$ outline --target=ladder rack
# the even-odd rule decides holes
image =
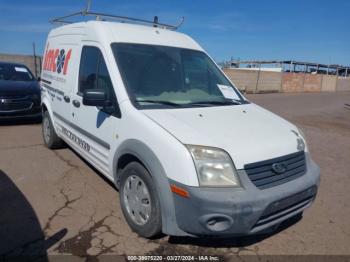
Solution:
[[[142,19],[124,16],[114,15],[102,13],[88,11],[89,7],[87,9],[64,16],[53,19],[49,21],[54,24],[70,24],[75,22],[76,21],[72,21],[66,20],[70,18],[81,17],[81,18],[88,17],[93,17],[98,21],[118,21],[122,23],[140,24],[163,28],[163,29],[176,30],[182,25],[184,21],[184,17],[182,17],[177,25],[172,25],[161,23],[158,22],[158,18],[159,17],[155,16],[153,21]]]

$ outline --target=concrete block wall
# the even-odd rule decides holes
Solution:
[[[258,80],[258,91],[259,93],[263,93],[280,92],[281,88],[282,78],[282,73],[278,72],[272,72],[260,71],[259,77]]]
[[[314,74],[303,74],[304,76],[304,80],[302,92],[319,92],[321,91],[322,83],[322,75]]]
[[[282,80],[282,89],[281,87],[282,92],[301,92],[302,90],[303,85],[304,81],[304,76],[303,74],[295,73],[283,73]]]
[[[35,70],[35,61],[33,56],[31,55],[25,55],[5,54],[0,54],[0,62],[10,62],[23,64],[27,66],[30,69],[34,76],[36,75]],[[37,71],[37,75],[40,76],[41,68],[40,69],[41,63],[41,57],[39,56],[36,57]]]
[[[258,72],[256,71],[240,70],[228,69],[224,69],[225,74],[228,76],[238,89],[244,92],[250,93],[254,93],[256,88]]]
[[[282,77],[282,73],[276,72],[255,71],[245,70],[224,69],[225,74],[227,75],[240,90],[249,93],[253,93],[258,92],[262,93],[271,92],[279,92],[281,87]]]
[[[339,91],[350,91],[350,78],[339,77],[337,83],[337,85],[336,90]]]
[[[337,81],[337,76],[327,75],[323,75],[321,91],[324,92],[332,92],[336,91]]]
[[[237,69],[224,69],[225,73],[240,90],[249,93],[259,93],[282,92],[292,93],[301,92],[323,92],[346,91],[350,91],[350,78],[339,77],[332,75],[310,74],[282,72],[277,72],[257,71]]]

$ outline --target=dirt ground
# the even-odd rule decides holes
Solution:
[[[246,254],[260,255],[289,254],[309,254],[350,255],[350,190],[350,104],[350,93],[333,93],[303,94],[278,94],[248,95],[249,99],[286,118],[301,127],[306,135],[312,156],[321,168],[321,184],[316,202],[310,209],[306,210],[302,219],[298,221],[290,221],[282,226],[275,234],[241,238],[217,239],[200,239],[184,237],[165,237],[154,240],[147,240],[139,237],[130,230],[123,217],[119,204],[119,198],[117,190],[69,148],[53,151],[49,150],[43,146],[40,124],[1,124],[0,129],[0,255],[5,257],[11,254],[71,254],[81,257],[91,255],[94,259],[103,254],[125,254],[129,255],[160,254],[207,254],[240,256]]]

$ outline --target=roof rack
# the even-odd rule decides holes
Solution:
[[[111,21],[109,20],[118,21],[123,23],[127,23],[147,25],[155,27],[158,27],[171,30],[176,30],[182,25],[184,21],[184,17],[182,17],[177,25],[172,25],[161,23],[158,22],[158,18],[159,17],[155,16],[153,21],[136,18],[131,17],[114,15],[89,11],[90,7],[89,3],[87,7],[87,8],[81,11],[77,12],[64,16],[53,19],[49,21],[54,24],[69,24],[74,23],[74,21],[70,21],[66,19],[77,17],[95,17],[95,20],[100,21]]]

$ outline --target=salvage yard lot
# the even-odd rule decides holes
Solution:
[[[307,209],[301,221],[291,221],[279,229],[277,234],[240,238],[218,239],[220,240],[168,237],[152,240],[143,239],[131,232],[123,217],[119,204],[119,198],[117,190],[69,148],[52,151],[43,146],[40,124],[1,124],[0,130],[0,255],[37,253],[48,254],[68,253],[79,256],[109,254],[109,253],[134,255],[139,254],[211,254],[219,255],[268,254],[350,254],[350,193],[350,105],[350,92],[339,93],[247,95],[249,99],[284,117],[304,130],[312,156],[321,169],[321,183],[318,196],[313,206]]]

